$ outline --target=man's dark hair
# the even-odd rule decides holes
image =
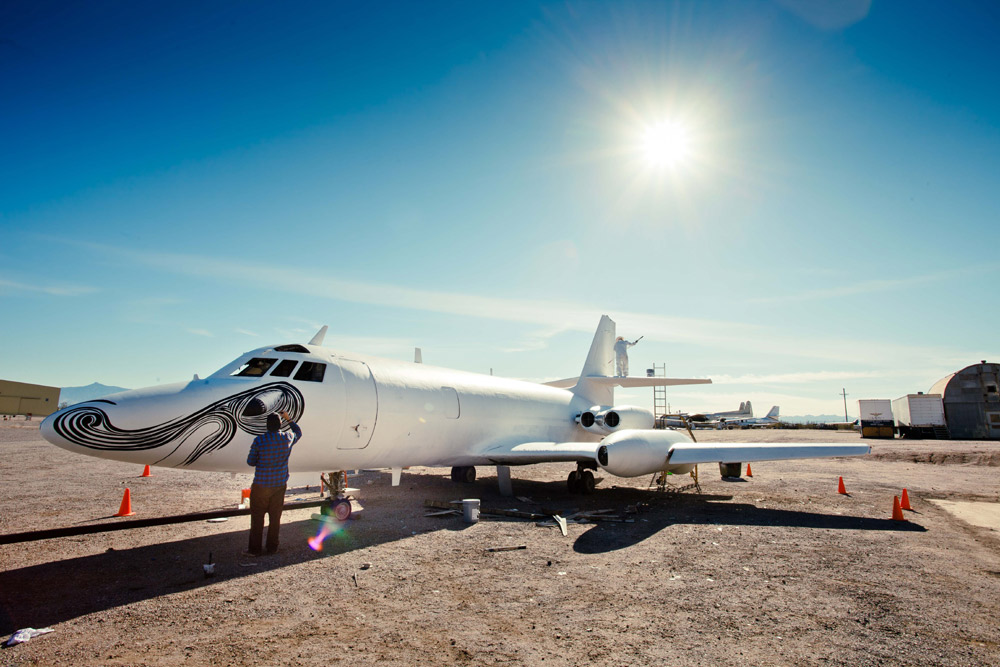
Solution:
[[[272,413],[267,416],[267,430],[270,432],[276,432],[280,430],[281,421],[278,415],[274,413]]]

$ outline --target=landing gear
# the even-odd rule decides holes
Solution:
[[[719,464],[721,477],[741,477],[742,464],[741,462],[733,463],[720,463]]]
[[[457,482],[470,484],[476,481],[476,470],[474,466],[457,466],[452,468],[451,473],[451,480]]]
[[[321,475],[321,493],[325,490],[330,491],[327,500],[328,504],[322,507],[321,513],[327,516],[331,516],[339,522],[347,521],[351,517],[353,509],[351,502],[346,494],[347,479],[345,470]]]
[[[580,474],[578,470],[574,470],[569,473],[567,480],[567,486],[570,493],[573,494],[579,493],[580,481]]]
[[[578,469],[571,472],[567,479],[567,486],[570,493],[588,495],[594,493],[596,482],[593,472],[580,466]]]
[[[346,498],[331,498],[328,505],[323,508],[322,513],[335,519],[340,522],[347,521],[351,516],[353,508],[350,501]]]

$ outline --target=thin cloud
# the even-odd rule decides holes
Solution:
[[[985,273],[994,272],[999,268],[995,265],[985,265],[937,272],[928,274],[896,279],[869,280],[858,283],[830,288],[810,290],[805,292],[780,296],[748,298],[747,303],[760,304],[787,303],[834,298],[838,298],[911,288],[918,285],[933,283]]]
[[[256,333],[242,328],[238,328],[237,327],[236,332],[241,334],[253,337],[257,337],[260,335]]]
[[[86,242],[69,242],[168,272],[241,285],[255,285],[261,288],[311,297],[396,308],[522,323],[541,327],[546,331],[574,331],[591,333],[602,312],[591,305],[563,300],[523,299],[423,290],[403,286],[349,281],[291,267],[268,267],[242,261],[187,254],[146,252]],[[873,341],[788,334],[770,327],[734,322],[619,311],[612,313],[616,320],[628,323],[629,332],[644,335],[647,341],[682,343],[703,348],[736,350],[741,354],[769,357],[789,356],[846,363],[885,366],[888,358],[896,366],[924,367],[928,358],[938,363],[961,364],[968,358],[982,358],[979,353],[932,346],[910,346]],[[940,276],[996,269],[990,266],[932,275]],[[883,288],[896,281],[880,281]],[[859,358],[859,350],[865,350],[865,358]],[[924,276],[919,280],[930,280],[934,276]]]
[[[203,329],[189,328],[185,331],[194,335],[206,337],[214,337],[214,335],[209,331]]]
[[[0,288],[6,288],[11,291],[18,292],[41,293],[53,296],[74,297],[93,293],[99,291],[97,288],[81,285],[57,285],[53,286],[31,285],[8,280],[0,279]]]
[[[883,377],[884,373],[873,371],[817,371],[809,372],[755,375],[751,374],[739,376],[719,375],[713,376],[713,383],[718,384],[750,384],[754,385],[769,384],[804,384],[825,381],[831,381],[854,380],[864,378],[878,378]]]

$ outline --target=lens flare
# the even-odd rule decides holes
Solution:
[[[323,550],[324,544],[327,539],[335,534],[343,532],[346,526],[347,522],[341,522],[337,520],[332,516],[328,516],[324,514],[320,521],[320,525],[317,534],[307,539],[308,546],[314,551],[319,552]]]

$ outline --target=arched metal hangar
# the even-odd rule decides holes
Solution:
[[[930,389],[928,393],[941,395],[951,439],[1000,439],[1000,364],[988,363],[984,360],[947,376],[936,382]]]

